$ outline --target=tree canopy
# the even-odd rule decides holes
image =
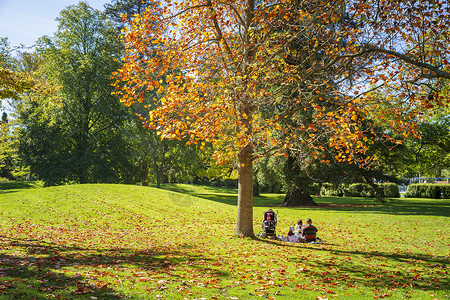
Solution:
[[[10,98],[14,99],[18,98],[20,94],[33,87],[34,81],[30,74],[25,73],[18,70],[14,62],[14,58],[10,55],[13,50],[10,46],[7,38],[1,38],[0,41],[0,99],[6,99]]]
[[[121,47],[115,30],[99,11],[93,9],[82,1],[77,5],[69,6],[60,13],[58,30],[54,37],[41,39],[35,55],[38,59],[37,74],[57,89],[52,96],[32,95],[20,111],[22,125],[21,152],[32,171],[48,184],[57,184],[68,181],[85,182],[97,181],[116,182],[125,177],[122,173],[128,163],[127,158],[128,149],[121,133],[123,123],[127,118],[126,108],[121,105],[116,97],[111,95],[111,72],[121,66],[114,59],[120,56]]]

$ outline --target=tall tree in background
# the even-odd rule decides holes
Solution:
[[[450,110],[438,106],[433,117],[425,117],[418,127],[418,137],[415,138],[411,137],[407,138],[402,146],[402,152],[396,151],[392,151],[397,155],[393,155],[394,163],[391,159],[385,169],[388,172],[393,169],[393,166],[397,166],[397,170],[394,170],[399,174],[404,174],[408,177],[417,177],[418,174],[422,177],[430,177],[435,178],[448,177],[447,173],[450,169]]]
[[[21,145],[22,152],[33,171],[49,184],[55,184],[70,180],[82,183],[96,181],[116,182],[130,178],[128,157],[130,150],[123,138],[123,124],[127,118],[125,109],[111,93],[111,72],[120,66],[117,60],[121,53],[121,44],[113,27],[98,11],[91,8],[84,2],[68,7],[60,13],[58,30],[53,38],[42,38],[38,52],[41,57],[39,72],[40,76],[60,88],[52,97],[35,96],[22,111],[22,119],[24,123],[23,137]]]
[[[126,128],[128,132],[127,137],[132,148],[130,158],[136,167],[137,179],[144,185],[148,185],[150,181],[156,182],[156,186],[159,188],[162,182],[175,181],[195,178],[195,171],[202,166],[198,155],[195,151],[195,145],[188,146],[182,141],[177,141],[160,138],[156,131],[143,126],[147,116],[148,106],[154,105],[152,99],[159,96],[155,90],[152,91],[146,91],[143,95],[141,103],[128,108],[129,116]],[[152,1],[130,0],[115,0],[105,6],[105,15],[116,24],[118,36],[123,27],[130,26],[133,19],[140,16],[148,7],[156,6],[158,4]],[[127,22],[123,22],[124,16],[126,16]]]
[[[120,31],[124,25],[123,20],[125,15],[127,20],[132,20],[135,15],[140,15],[144,12],[146,8],[156,5],[153,1],[133,0],[112,0],[111,3],[104,4],[105,12],[106,16],[110,19],[116,24],[116,28]]]
[[[18,48],[11,48],[7,38],[0,38],[0,111],[3,111],[0,123],[0,177],[4,177],[11,179],[23,178],[23,176],[28,175],[28,169],[22,165],[18,153],[18,146],[19,142],[14,129],[14,120],[9,116],[10,110],[23,95],[33,89],[38,93],[44,93],[43,86],[37,87],[38,81],[32,72],[29,72],[21,67],[20,61],[22,60],[23,55],[18,52]],[[14,57],[13,53],[17,54],[18,58]]]
[[[15,60],[10,54],[14,51],[10,47],[7,38],[0,38],[0,100],[5,99],[16,99],[24,92],[32,88],[35,83],[33,79],[29,74],[22,72],[16,68]]]
[[[8,118],[7,114],[4,112],[0,121],[0,177],[4,177],[9,179],[13,179],[13,176],[11,172],[11,163],[12,153],[14,150],[12,140],[12,135],[10,129]]]
[[[252,163],[261,156],[294,152],[326,160],[326,149],[334,149],[334,159],[367,166],[372,159],[365,156],[370,137],[395,141],[387,135],[377,136],[377,131],[370,129],[388,118],[391,125],[391,133],[402,132],[406,135],[417,130],[415,122],[430,103],[444,104],[445,100],[439,93],[442,83],[450,78],[447,71],[449,54],[448,9],[444,1],[391,1],[387,0],[373,1],[259,1],[250,0],[236,1],[195,0],[174,2],[168,0],[133,19],[132,25],[126,28],[126,47],[125,65],[115,75],[118,79],[116,87],[126,105],[142,100],[146,91],[157,90],[161,95],[150,108],[148,126],[157,129],[164,138],[189,137],[191,143],[212,143],[217,151],[215,157],[220,163],[235,157],[239,176],[238,210],[236,233],[241,236],[253,236]],[[366,91],[370,84],[375,88],[384,88],[398,91],[398,97],[386,99],[385,110],[376,115],[373,123],[361,121],[381,104]],[[161,85],[157,76],[167,76],[167,85]]]

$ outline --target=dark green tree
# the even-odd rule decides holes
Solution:
[[[116,24],[116,28],[120,31],[124,25],[122,22],[124,14],[127,20],[132,20],[134,17],[134,15],[139,15],[148,7],[152,5],[157,5],[153,1],[131,0],[112,0],[111,2],[104,5],[106,16]]]
[[[33,172],[48,184],[57,184],[67,181],[84,182],[120,182],[132,180],[132,171],[128,158],[130,149],[125,140],[123,123],[127,121],[127,111],[112,94],[110,74],[120,65],[117,61],[121,53],[121,45],[115,29],[101,13],[81,1],[78,5],[69,6],[60,13],[58,30],[53,38],[44,37],[40,41],[37,51],[41,58],[39,73],[42,78],[58,87],[57,92],[50,96],[35,96],[21,112],[21,119],[23,123],[21,146],[21,153]]]

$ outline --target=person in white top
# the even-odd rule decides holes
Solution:
[[[298,220],[296,226],[295,224],[295,229],[294,233],[298,236],[302,236],[303,234],[303,228],[304,228],[302,220],[300,220],[302,219]]]

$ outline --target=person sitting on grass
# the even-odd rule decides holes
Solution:
[[[309,217],[306,222],[307,224],[303,229],[303,236],[305,240],[305,242],[315,242],[317,238],[316,235],[316,234],[318,230],[315,226],[312,225],[312,221]]]
[[[303,235],[303,223],[301,219],[300,218],[297,222],[297,224],[295,226],[295,231],[294,231],[296,235],[300,237],[301,236]]]
[[[289,231],[287,235],[288,235],[288,237],[295,235],[294,231],[294,227],[290,226]]]

